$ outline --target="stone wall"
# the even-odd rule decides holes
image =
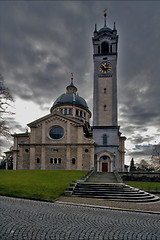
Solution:
[[[138,173],[134,172],[136,173],[124,172],[119,172],[120,175],[123,181],[139,181],[154,182],[160,182],[160,173],[142,173],[136,172]]]

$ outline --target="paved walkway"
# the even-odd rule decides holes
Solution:
[[[103,200],[105,199],[87,198],[77,197],[71,196],[73,197],[60,197],[58,200],[58,201],[66,203],[71,203],[79,205],[93,205],[101,207],[111,208],[112,209],[127,210],[143,212],[147,212],[156,213],[160,214],[160,201],[156,202],[146,203],[139,203],[129,202],[115,201]]]
[[[160,240],[160,214],[155,214],[119,211],[108,209],[95,208],[89,207],[69,205],[62,203],[49,203],[37,201],[19,199],[4,197],[0,196],[0,239],[7,240],[15,239],[19,240],[23,239],[34,240],[34,239],[41,240],[46,239],[63,240],[89,240],[100,240],[104,239],[109,240],[134,240],[138,239],[155,240]]]

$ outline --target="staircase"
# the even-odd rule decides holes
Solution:
[[[118,183],[114,174],[115,173],[98,173],[94,172],[85,182],[81,182],[77,183],[77,184],[73,191],[72,196],[82,197],[89,198],[93,198],[109,200],[114,201],[123,201],[141,203],[147,203],[152,202],[159,201],[159,198],[153,195],[143,191],[124,184],[122,183]]]
[[[105,172],[93,172],[93,174],[88,178],[86,182],[90,182],[101,183],[117,183],[117,180],[113,172],[107,172],[109,173]]]

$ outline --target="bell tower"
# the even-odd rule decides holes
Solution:
[[[119,130],[117,115],[117,53],[118,37],[116,27],[114,22],[113,29],[109,28],[106,23],[106,8],[104,14],[104,27],[97,31],[97,25],[95,25],[94,35],[92,39],[93,45],[94,76],[93,109],[93,136],[95,143],[95,168],[98,172],[105,171],[111,172],[115,170],[123,170],[124,162],[124,149],[121,150],[122,141],[121,134]],[[121,153],[121,152],[123,152],[123,157]],[[123,141],[124,144],[124,138]]]
[[[97,26],[95,25],[94,37],[92,38],[93,44],[93,49],[94,71],[94,87],[93,100],[94,98],[93,107],[93,126],[117,126],[117,51],[118,37],[116,28],[114,22],[114,26],[113,30],[106,26],[106,17],[104,27],[97,31]]]

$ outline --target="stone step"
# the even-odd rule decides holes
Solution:
[[[138,192],[125,191],[121,191],[107,190],[103,189],[105,190],[94,191],[96,190],[88,190],[88,192],[85,188],[85,190],[76,188],[74,191],[74,193],[82,193],[86,194],[85,193],[89,194],[102,195],[112,194],[119,195],[125,195],[132,196],[130,195],[140,196],[144,195],[144,192],[142,191],[140,192],[136,191]]]
[[[78,183],[75,188],[72,194],[73,196],[89,198],[96,198],[108,200],[119,201],[124,201],[139,202],[137,203],[144,202],[150,202],[157,201],[160,199],[159,198],[153,195],[143,191],[129,186],[124,184],[91,184],[86,182],[84,183]]]
[[[86,182],[98,182],[96,183],[101,182],[108,183],[106,182],[111,183],[117,183],[117,180],[114,174],[114,173],[97,172],[96,172],[94,172],[87,180]]]
[[[122,195],[122,197],[115,197],[114,195],[112,196],[100,196],[92,195],[94,196],[86,195],[73,195],[76,197],[92,198],[101,199],[113,201],[131,202],[142,203],[146,203],[155,202],[159,201],[159,198],[158,197],[146,198],[147,197],[143,198],[129,198],[125,197],[125,199]]]
[[[82,194],[87,195],[94,196],[92,195],[99,196],[110,196],[121,197],[125,197],[123,196],[127,197],[136,198],[140,197],[142,198],[146,197],[151,198],[151,195],[149,194],[138,194],[132,193],[128,194],[124,193],[116,193],[112,192],[108,193],[104,193],[98,192],[100,193],[96,192],[97,193],[93,192],[87,192],[89,193],[85,192],[79,191],[76,192],[75,190],[74,195],[84,195]]]

